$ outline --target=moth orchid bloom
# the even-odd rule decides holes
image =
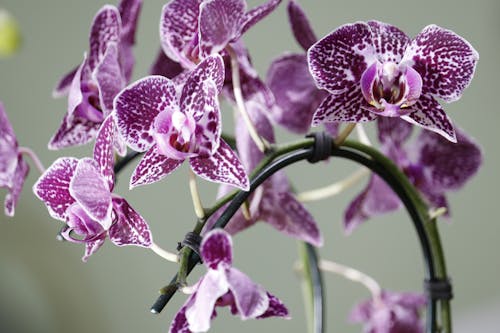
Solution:
[[[277,230],[290,237],[305,241],[317,246],[321,246],[323,241],[320,231],[313,217],[303,205],[293,196],[286,174],[280,171],[273,175],[256,190],[249,200],[249,206],[250,218],[244,216],[241,209],[234,215],[224,229],[231,234],[235,234],[254,225],[259,221],[265,222]],[[264,156],[252,139],[243,120],[239,117],[236,123],[236,144],[243,163],[247,170],[251,171],[257,166]],[[265,105],[254,100],[247,102],[247,110],[259,134],[270,143],[274,143],[275,141],[272,125],[264,114]],[[225,208],[221,208],[207,223],[207,228],[211,228]],[[231,188],[227,186],[222,186],[219,190],[219,198],[231,192]]]
[[[29,167],[19,150],[19,148],[15,133],[5,111],[3,104],[0,101],[0,188],[7,188],[7,194],[5,198],[4,207],[5,214],[8,216],[14,216],[16,206],[22,190],[24,183],[29,171]]]
[[[90,48],[81,65],[63,77],[54,91],[54,96],[60,96],[68,93],[68,110],[58,130],[49,143],[49,149],[59,149],[72,146],[85,144],[94,139],[101,124],[113,109],[113,100],[117,93],[123,88],[130,79],[134,62],[132,47],[135,41],[135,33],[139,11],[143,0],[122,0],[118,8],[108,5],[101,8],[94,18],[91,28],[89,40]],[[120,141],[116,141],[116,149],[121,155],[125,155],[125,145]]]
[[[426,299],[424,295],[416,293],[401,293],[384,291],[378,301],[371,299],[356,306],[350,314],[350,321],[364,323],[364,333],[423,333],[424,331],[419,312],[426,306]]]
[[[279,317],[289,318],[288,310],[280,300],[255,283],[243,273],[232,267],[232,240],[229,234],[221,229],[216,229],[206,234],[202,241],[200,249],[202,259],[207,271],[196,284],[193,293],[175,316],[168,332],[172,333],[205,332],[209,330],[211,320],[217,315],[215,308],[221,306],[230,306],[232,315],[238,315],[242,319],[261,319],[274,316]]]
[[[66,229],[61,235],[69,241],[85,244],[85,252],[82,260],[85,261],[102,246],[107,236],[116,246],[132,245],[144,247],[150,247],[152,243],[152,235],[146,222],[128,203],[125,199],[112,193],[114,185],[114,174],[113,169],[114,161],[113,144],[115,133],[115,126],[112,118],[108,117],[103,123],[96,139],[93,159],[89,158],[78,159],[67,157],[60,158],[51,165],[34,186],[34,191],[38,198],[44,202],[51,216],[66,223]]]
[[[449,213],[449,209],[445,194],[447,191],[458,190],[477,172],[482,162],[482,155],[480,147],[460,129],[456,128],[457,143],[453,143],[430,131],[421,131],[414,142],[407,143],[413,128],[411,124],[396,118],[379,118],[378,123],[378,136],[382,145],[381,150],[396,163],[406,175],[410,181],[420,192],[431,208],[437,209],[443,207]],[[344,223],[345,230],[349,233],[368,218],[398,209],[403,205],[394,192],[378,176],[372,175],[366,188],[350,204],[346,211]]]
[[[307,61],[306,52],[313,44],[317,42],[317,38],[302,8],[294,1],[290,1],[287,8],[289,20],[293,34],[297,42],[303,49],[305,53],[287,53],[279,57],[273,61],[267,73],[266,82],[269,88],[274,95],[277,107],[273,108],[269,114],[275,122],[294,133],[300,134],[304,134],[309,131],[314,113],[320,104],[328,94],[326,91],[318,89],[309,71]],[[337,130],[338,124],[331,123],[327,123],[326,126],[329,133],[334,136],[337,134]]]
[[[472,79],[479,56],[475,49],[464,39],[453,32],[434,25],[427,26],[412,40],[396,27],[382,22],[370,21],[344,25],[334,31],[313,45],[308,52],[308,61],[310,70],[319,88],[328,91],[329,95],[318,108],[313,118],[313,126],[326,122],[363,122],[375,120],[381,116],[388,117],[399,117],[406,121],[442,135],[452,142],[456,141],[454,126],[436,99],[440,98],[447,102],[458,100]]]
[[[146,153],[133,173],[131,180],[131,187],[153,183],[176,170],[187,158],[194,173],[207,180],[236,186],[247,191],[250,183],[243,167],[234,152],[221,138],[221,123],[220,110],[217,97],[222,88],[224,73],[222,58],[218,55],[206,58],[190,73],[178,98],[175,84],[170,80],[161,76],[149,76],[134,83],[122,91],[115,99],[115,117],[120,133],[130,147],[137,151]]]
[[[162,48],[167,56],[187,69],[192,69],[200,60],[223,51],[227,45],[237,41],[241,35],[274,10],[282,0],[271,0],[248,11],[246,0],[172,0],[163,7],[160,25],[160,35]]]

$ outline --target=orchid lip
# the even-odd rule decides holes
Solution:
[[[153,135],[157,144],[158,150],[161,154],[173,159],[182,160],[194,155],[195,143],[195,135],[196,123],[194,119],[191,115],[183,113],[177,110],[167,110],[158,114],[154,121],[154,131]]]

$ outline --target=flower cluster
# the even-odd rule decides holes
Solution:
[[[201,243],[182,248],[172,261],[180,261],[179,277],[174,288],[184,287],[191,250],[198,252],[207,271],[193,287],[193,292],[171,322],[170,332],[206,332],[217,313],[215,308],[226,306],[242,319],[276,317],[289,318],[288,310],[280,300],[232,266],[232,236],[262,221],[288,236],[319,247],[324,241],[320,229],[312,215],[294,193],[292,183],[281,170],[271,174],[259,187],[252,183],[275,159],[293,151],[311,149],[310,139],[284,147],[276,143],[273,125],[277,124],[294,133],[305,134],[314,126],[324,124],[327,132],[336,139],[333,149],[339,148],[354,127],[339,134],[342,123],[376,122],[380,150],[408,179],[406,186],[425,201],[429,209],[449,208],[445,193],[462,187],[478,170],[482,161],[481,148],[464,131],[453,125],[437,100],[457,101],[472,79],[479,54],[467,41],[453,32],[434,25],[427,26],[413,40],[395,26],[378,21],[358,22],[341,26],[319,40],[301,7],[293,0],[287,4],[292,33],[304,52],[282,55],[273,61],[265,79],[261,79],[250,61],[250,53],[241,38],[244,33],[276,9],[282,0],[268,0],[248,11],[246,0],[171,0],[163,6],[159,25],[161,49],[148,75],[131,83],[134,64],[133,49],[142,0],[121,0],[117,6],[106,5],[97,12],[90,27],[89,47],[80,65],[61,78],[54,91],[54,96],[68,95],[67,111],[59,128],[49,142],[49,149],[60,149],[94,142],[93,157],[61,157],[45,170],[33,187],[34,194],[46,205],[50,216],[64,223],[61,235],[67,241],[84,244],[84,262],[108,239],[117,246],[132,245],[151,249],[166,258],[165,252],[154,243],[148,223],[124,198],[114,192],[118,163],[128,164],[135,156],[142,155],[130,179],[130,188],[152,184],[165,178],[187,161],[194,176],[220,184],[219,199],[211,210],[202,206],[194,184],[190,184],[198,220],[194,234],[203,235]],[[425,297],[420,294],[382,292],[373,299],[353,310],[352,320],[365,323],[365,332],[390,333],[423,331],[419,312],[425,305]],[[12,216],[29,169],[23,153],[34,157],[30,150],[18,147],[17,138],[0,102],[0,187],[8,189],[4,212]],[[370,217],[398,209],[402,201],[379,176],[373,174],[364,190],[351,202],[346,211],[344,225],[348,234]],[[249,195],[242,208],[220,229],[214,229],[236,192]],[[220,99],[225,99],[237,109],[234,136],[224,131]],[[422,128],[417,137],[411,138],[414,124]],[[354,281],[353,274],[343,274]],[[117,163],[115,152],[122,157]]]

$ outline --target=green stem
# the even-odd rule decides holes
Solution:
[[[446,280],[448,279],[444,254],[438,229],[436,223],[436,219],[430,219],[427,205],[415,188],[409,181],[407,177],[403,173],[391,160],[377,150],[369,146],[353,141],[346,141],[342,144],[347,147],[355,149],[368,155],[383,166],[392,174],[396,177],[398,181],[405,189],[407,193],[416,205],[418,211],[424,222],[424,228],[429,241],[437,278]],[[442,326],[447,333],[452,333],[451,313],[450,302],[447,300],[440,300],[441,322]]]
[[[304,298],[305,304],[304,306],[306,314],[307,326],[307,331],[310,333],[314,333],[313,312],[313,286],[311,274],[310,270],[308,268],[310,264],[309,262],[309,258],[306,247],[304,242],[299,242],[299,253],[302,264],[302,271],[301,269],[302,277],[302,287]]]

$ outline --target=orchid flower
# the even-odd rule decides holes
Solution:
[[[288,130],[298,134],[304,134],[308,132],[312,121],[313,115],[320,103],[327,97],[328,93],[324,90],[318,89],[309,71],[306,54],[305,53],[312,45],[317,42],[317,38],[303,10],[295,0],[288,3],[288,15],[293,34],[296,40],[305,52],[303,53],[286,53],[273,61],[267,73],[266,82],[275,97],[277,107],[273,108],[269,113],[274,121]],[[326,123],[327,130],[332,136],[336,136],[338,124],[330,123]]]
[[[8,216],[14,216],[16,206],[26,178],[29,171],[29,167],[26,161],[24,160],[19,148],[15,133],[5,111],[3,104],[0,101],[0,188],[6,188],[8,192],[5,198],[5,214]]]
[[[432,208],[445,208],[449,213],[449,208],[445,195],[446,191],[458,190],[476,173],[482,162],[482,154],[479,146],[460,129],[456,128],[457,143],[453,143],[430,131],[422,131],[413,143],[407,144],[413,128],[410,123],[394,118],[378,118],[378,136],[382,145],[381,150],[389,156],[401,169],[412,183],[421,193]],[[378,176],[372,175],[367,186],[350,204],[346,211],[344,223],[345,230],[349,233],[368,218],[398,209],[403,205],[394,192]]]
[[[357,305],[350,314],[350,320],[353,322],[360,322],[364,323],[364,333],[423,333],[424,331],[420,318],[419,311],[425,307],[426,299],[424,295],[415,293],[400,293],[383,291],[380,298],[376,300],[372,299]]]
[[[321,246],[323,241],[320,231],[313,217],[303,205],[293,195],[287,178],[284,172],[280,171],[272,176],[257,189],[249,201],[250,218],[244,216],[240,209],[224,228],[232,235],[252,226],[259,221],[263,221],[284,234],[288,236],[308,242],[316,246]],[[252,139],[242,119],[238,117],[235,128],[237,149],[240,154],[243,164],[249,172],[257,166],[264,156]],[[256,94],[253,99],[247,102],[247,110],[260,135],[271,143],[275,142],[272,125],[265,114],[265,104],[262,98],[258,99]],[[207,223],[207,228],[211,228],[222,212],[222,207]],[[231,189],[227,186],[221,186],[219,190],[219,197],[229,193]]]
[[[122,0],[118,8],[108,5],[101,8],[93,19],[89,40],[90,47],[88,55],[85,54],[83,63],[61,79],[54,92],[55,97],[68,93],[68,110],[58,130],[49,143],[49,149],[56,149],[85,144],[94,138],[101,124],[113,109],[113,100],[117,93],[123,88],[130,79],[134,62],[132,47],[135,41],[135,32],[139,13],[143,0]],[[125,155],[125,146],[120,140],[115,143],[117,150],[121,155]]]
[[[66,240],[85,244],[85,252],[82,260],[85,261],[102,246],[107,236],[116,246],[132,245],[144,247],[150,247],[152,243],[152,235],[146,222],[128,203],[125,199],[112,193],[114,185],[114,174],[113,169],[114,161],[113,144],[116,130],[112,117],[109,116],[103,123],[97,136],[93,157],[80,159],[68,157],[60,158],[53,163],[40,178],[34,186],[34,194],[45,203],[51,216],[66,223],[66,227],[62,235]]]
[[[192,69],[198,61],[223,51],[227,45],[237,41],[240,36],[258,22],[273,11],[282,0],[271,0],[248,11],[246,9],[247,5],[245,0],[172,0],[163,7],[160,25],[160,35],[162,47],[167,56],[187,69]]]
[[[127,144],[134,150],[146,153],[133,173],[131,180],[131,187],[153,183],[176,170],[187,158],[194,173],[207,180],[221,183],[230,184],[245,190],[249,189],[249,181],[243,167],[229,145],[221,139],[221,121],[219,105],[217,97],[221,90],[224,76],[223,58],[217,55],[206,58],[190,73],[178,98],[175,84],[170,80],[161,76],[149,76],[138,81],[123,90],[115,99],[115,118],[120,132]]]
[[[195,285],[195,291],[177,313],[170,327],[169,333],[205,332],[209,330],[211,321],[216,315],[215,307],[222,306],[230,306],[232,315],[238,315],[244,320],[253,318],[260,319],[273,316],[289,318],[288,310],[280,300],[252,281],[243,273],[232,267],[232,240],[229,234],[221,229],[216,229],[206,234],[201,243],[200,250],[202,259],[207,271]]]
[[[456,141],[454,126],[436,99],[440,98],[447,102],[457,101],[472,79],[479,56],[475,49],[464,39],[453,32],[434,25],[427,26],[412,40],[396,27],[377,21],[370,21],[344,25],[335,30],[312,46],[308,52],[308,61],[310,70],[318,87],[330,93],[318,108],[313,118],[313,126],[326,122],[363,122],[375,120],[380,117],[398,117],[406,121],[442,135],[452,142]]]

